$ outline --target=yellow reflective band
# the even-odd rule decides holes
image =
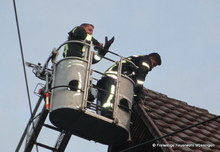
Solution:
[[[76,26],[71,32],[74,33],[77,28]]]
[[[107,71],[112,71],[113,68],[117,66],[116,64],[112,65]]]
[[[117,75],[109,74],[105,74],[108,76],[114,78],[112,79],[117,79]]]
[[[68,45],[67,43],[65,46],[64,53],[64,57],[67,57]]]
[[[144,62],[142,62],[142,65],[148,68],[149,70],[150,68],[150,67],[148,63]]]
[[[84,45],[82,49],[83,54],[83,58],[84,57],[86,49],[89,47],[85,45]],[[88,34],[87,35],[85,39],[86,40],[91,41],[92,39],[92,35]]]
[[[64,54],[64,58],[67,57],[67,52],[69,48],[68,49],[68,44],[65,44]],[[71,32],[74,33],[77,28],[76,26]]]
[[[85,39],[86,40],[91,41],[92,39],[92,35],[88,34],[87,35]]]
[[[113,99],[115,91],[115,85],[111,85],[110,94],[106,102],[106,103],[103,104],[104,109],[105,108],[109,107],[113,107],[113,103],[111,103],[112,98]]]
[[[78,87],[77,92],[81,92],[82,86],[82,77],[80,72],[78,72],[78,74],[79,82],[78,80],[79,83],[77,87]]]
[[[117,71],[107,71],[105,74],[108,76],[114,78],[112,79],[117,79]]]
[[[143,83],[145,82],[141,80],[137,80],[137,83],[141,85],[145,84]]]
[[[106,102],[103,106],[104,108],[113,107],[113,104],[110,102]],[[113,96],[114,95],[111,95],[108,97],[112,96]],[[110,97],[112,98],[114,97]]]
[[[95,60],[97,61],[101,60],[101,57],[99,55],[95,54],[94,57]]]
[[[117,71],[107,71],[106,74],[117,74]]]

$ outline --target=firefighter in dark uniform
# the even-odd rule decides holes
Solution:
[[[100,43],[93,37],[92,36],[94,28],[95,27],[91,24],[84,23],[79,26],[76,27],[68,33],[68,41],[73,40],[77,40],[82,41],[80,40],[92,41],[93,44],[96,45],[102,46],[102,43]],[[83,49],[84,49],[83,46],[84,48],[83,44],[77,43],[69,43],[65,45],[65,47],[63,55],[65,57],[71,56],[80,57],[84,57],[84,53],[85,53]]]
[[[95,46],[94,49],[95,49],[92,60],[92,64],[94,64],[98,62],[104,57],[111,45],[114,41],[114,37],[112,37],[109,41],[107,37],[105,37],[105,44],[103,48],[103,44],[99,42],[93,37],[92,36],[94,28],[95,27],[91,24],[85,23],[81,24],[81,25],[74,28],[68,34],[68,41],[74,40],[83,41],[87,43],[93,42],[91,43]],[[88,49],[88,46],[80,43],[71,42],[66,44],[64,49],[63,56],[64,58],[69,57],[75,57],[84,58],[86,55],[86,49]],[[71,80],[69,84],[71,90],[75,91],[78,89],[82,89],[78,86],[80,86],[80,82],[77,80]],[[88,100],[91,101],[95,100],[94,99],[94,96],[92,95],[90,91],[89,92]]]
[[[73,29],[73,30],[68,33],[68,41],[75,40],[88,42],[88,43],[92,42],[95,47],[96,52],[94,54],[92,63],[94,64],[98,62],[104,57],[107,52],[107,51],[113,42],[114,41],[114,37],[111,39],[109,41],[107,37],[105,37],[105,45],[103,48],[103,44],[99,42],[93,37],[92,36],[94,28],[95,27],[91,24],[85,23],[81,24],[81,25],[74,28]],[[86,53],[86,48],[87,46],[80,43],[75,43],[71,42],[73,43],[67,43],[64,50],[63,55],[64,58],[72,56],[77,57],[84,58]]]
[[[161,58],[159,54],[157,53],[152,53],[148,55],[131,56],[122,61],[122,65],[121,74],[125,75],[132,79],[135,83],[135,87],[134,90],[135,96],[139,96],[142,92],[143,86],[145,79],[145,78],[149,71],[150,71],[155,67],[159,65],[161,65]],[[118,64],[115,64],[106,71],[104,76],[98,81],[97,86],[99,89],[98,93],[97,98],[98,103],[103,107],[103,110],[101,110],[101,114],[107,117],[112,118],[112,110],[113,106],[116,83],[117,78]]]

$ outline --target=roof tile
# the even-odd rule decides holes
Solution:
[[[179,134],[177,135],[185,141],[190,138],[189,137],[189,136],[183,132],[179,132],[181,133],[177,133]]]
[[[152,99],[150,102],[145,100],[146,104],[152,111],[147,113],[155,124],[158,129],[162,135],[165,135],[196,124],[211,118],[215,117],[215,115],[211,114],[206,110],[193,106],[189,105],[185,102],[175,99],[167,97],[167,96],[157,92],[150,90],[146,89],[145,96]],[[216,121],[212,121],[199,126],[194,127],[178,133],[170,137],[166,137],[167,143],[172,144],[216,144],[211,150],[208,146],[199,147],[193,146],[195,147],[182,147],[174,146],[173,149],[176,152],[180,151],[182,152],[193,151],[197,152],[210,151],[220,151],[220,120]]]
[[[212,134],[216,139],[220,140],[220,134]],[[220,130],[219,131],[220,133]]]

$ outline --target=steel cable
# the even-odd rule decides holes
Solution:
[[[28,81],[26,72],[25,63],[23,50],[21,37],[19,25],[18,16],[16,7],[16,3],[15,0],[13,0],[14,12],[15,14],[16,24],[18,35],[19,42],[20,48],[20,52],[22,60],[23,72],[24,72],[25,82],[28,99],[28,102],[31,115],[32,123],[34,132],[35,130],[33,119],[33,114],[31,102],[29,90]],[[38,152],[38,148],[36,145],[36,148],[37,152]]]

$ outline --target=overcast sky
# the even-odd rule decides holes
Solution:
[[[190,105],[206,109],[211,113],[218,115],[220,114],[220,51],[220,0],[140,0],[136,1],[120,0],[65,0],[61,1],[41,0],[36,1],[20,0],[16,1],[25,60],[34,63],[44,63],[52,49],[67,40],[67,33],[74,27],[82,23],[87,22],[94,24],[95,28],[93,36],[100,41],[104,42],[104,36],[115,37],[115,41],[112,46],[111,50],[123,56],[138,55],[147,54],[153,52],[158,52],[162,58],[162,65],[149,73],[145,82],[144,86],[155,91],[165,94],[169,97],[177,99],[186,102]],[[1,0],[0,5],[0,35],[1,53],[0,68],[1,72],[0,99],[1,103],[0,110],[1,123],[0,127],[1,133],[0,143],[1,143],[0,151],[5,152],[10,152],[14,151],[30,116],[19,44],[14,12],[12,0]],[[66,152],[106,152],[107,146],[73,136],[67,148]],[[33,75],[30,68],[27,68],[28,81],[30,90],[32,105],[35,105],[38,98],[33,93],[34,88],[38,82],[42,82]],[[53,132],[45,131],[44,139],[55,142],[57,137]],[[44,152],[45,150],[40,149],[40,152]]]

